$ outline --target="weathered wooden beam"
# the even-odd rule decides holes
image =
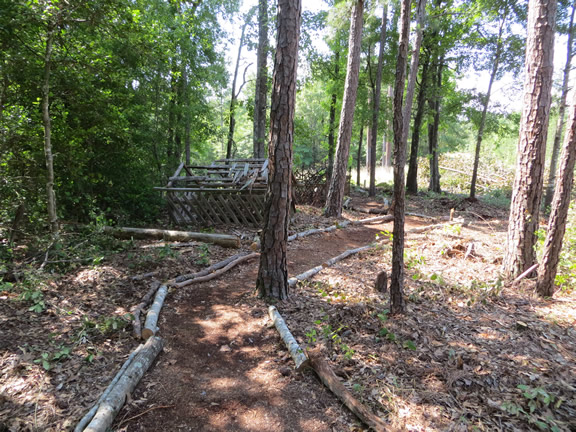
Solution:
[[[308,358],[289,330],[284,320],[278,311],[275,306],[269,306],[268,311],[270,317],[286,346],[295,363],[296,370],[299,371],[309,365],[309,360]]]

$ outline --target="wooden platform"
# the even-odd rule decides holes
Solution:
[[[171,220],[178,225],[200,225],[207,226],[217,224],[229,224],[258,225],[262,222],[268,175],[268,159],[224,159],[215,161],[209,165],[180,165],[165,187],[156,187],[155,189],[165,192]]]

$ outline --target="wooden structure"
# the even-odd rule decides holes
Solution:
[[[154,188],[165,192],[170,216],[173,222],[178,225],[203,225],[226,224],[258,225],[262,223],[268,175],[268,159],[224,159],[215,161],[209,165],[186,165],[182,163],[173,176],[169,178],[167,186]]]

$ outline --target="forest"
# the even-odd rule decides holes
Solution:
[[[572,90],[576,3],[563,0],[325,0],[314,2],[295,0],[0,0],[0,431],[141,431],[164,430],[219,431],[576,431],[576,216],[572,186],[576,153],[576,94]]]

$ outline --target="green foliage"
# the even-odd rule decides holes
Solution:
[[[345,325],[341,325],[334,329],[331,324],[324,322],[329,318],[326,316],[321,319],[314,322],[316,327],[307,329],[306,333],[305,333],[309,344],[314,344],[319,339],[329,343],[333,347],[337,349],[343,355],[345,359],[350,359],[354,356],[355,351],[345,343],[344,343],[340,334],[342,332],[347,328]]]
[[[542,387],[533,387],[522,384],[517,386],[521,393],[523,400],[517,402],[508,400],[504,401],[500,404],[500,409],[514,416],[520,417],[530,424],[535,426],[540,430],[544,431],[559,432],[563,430],[561,425],[555,420],[552,414],[554,410],[558,409],[564,401]]]
[[[210,262],[210,248],[208,244],[202,243],[197,247],[198,253],[198,257],[195,261],[196,264],[201,265],[208,265]]]

